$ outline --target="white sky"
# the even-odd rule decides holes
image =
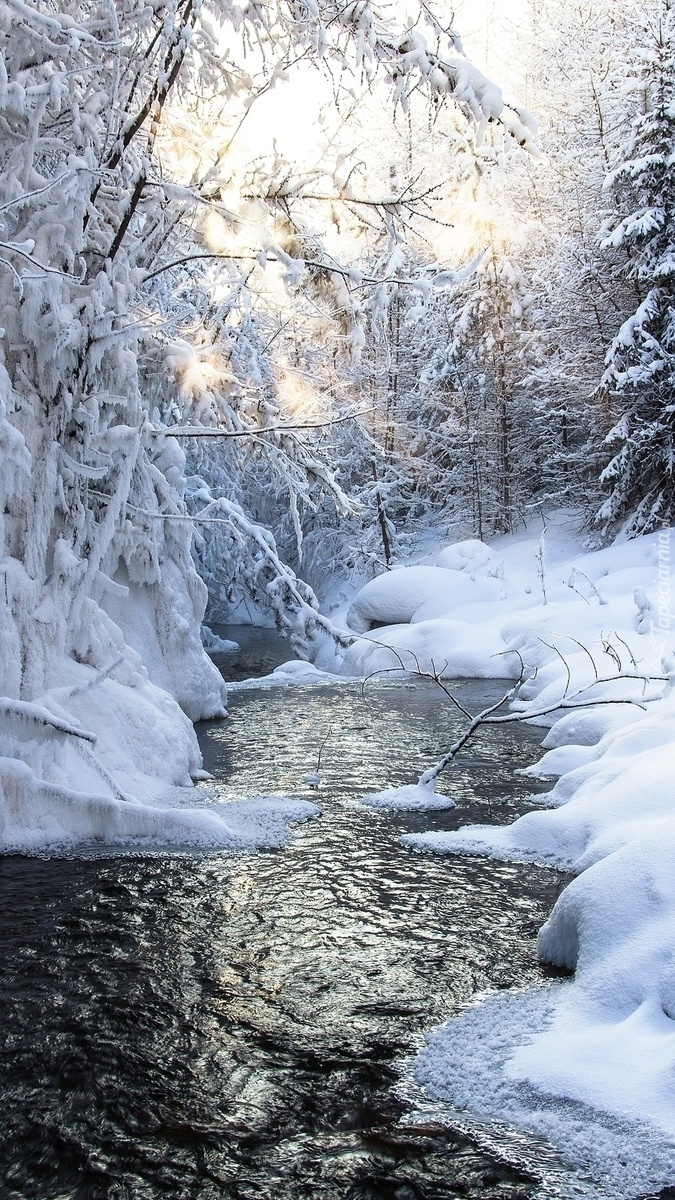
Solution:
[[[470,60],[504,89],[506,99],[519,100],[526,105],[527,99],[523,96],[515,97],[512,89],[518,86],[526,74],[525,49],[519,42],[518,30],[527,22],[528,0],[458,0],[453,6],[455,14],[455,26],[462,37],[464,50]]]
[[[454,25],[462,37],[464,50],[468,58],[502,88],[506,101],[528,105],[527,86],[526,49],[518,34],[527,21],[528,0],[457,0],[452,5],[446,0],[437,0],[434,9],[440,20],[450,22],[454,11]],[[314,86],[315,74],[308,70],[292,72],[290,81],[277,87],[253,106],[236,143],[241,149],[270,147],[272,138],[276,138],[284,152],[302,155],[302,148],[315,144],[316,115],[322,89]],[[412,6],[406,3],[406,12]]]

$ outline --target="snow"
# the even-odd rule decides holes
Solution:
[[[174,804],[153,806],[88,790],[78,790],[37,778],[24,761],[0,757],[0,782],[3,794],[3,821],[0,828],[6,853],[58,854],[82,848],[83,844],[105,850],[127,848],[147,850],[192,848],[244,851],[283,846],[289,839],[289,825],[316,815],[319,810],[309,803],[280,797],[259,797],[211,807],[179,807]]]
[[[230,639],[223,639],[217,634],[207,625],[202,624],[202,642],[205,649],[209,654],[213,654],[236,653],[240,648],[238,643]]]
[[[403,625],[393,625],[380,629],[366,640],[361,639],[348,649],[343,659],[343,669],[351,675],[367,676],[383,672],[421,669],[428,672],[437,671],[442,677],[453,678],[463,677],[512,678],[512,658],[506,654],[497,628],[493,629],[469,625],[466,621],[444,618]]]
[[[62,685],[42,695],[40,704],[3,699],[0,738],[0,843],[5,853],[55,854],[74,851],[83,846],[163,848],[192,847],[244,850],[282,845],[288,839],[290,823],[316,815],[316,807],[306,802],[273,797],[220,803],[207,790],[193,788],[193,781],[204,779],[199,748],[191,721],[167,692],[139,676],[131,687],[72,660],[61,665]]]
[[[525,681],[512,705],[495,715],[503,721],[517,714],[548,727],[542,760],[527,770],[528,776],[558,778],[550,793],[531,797],[537,808],[506,827],[464,825],[455,831],[408,834],[403,839],[410,849],[536,862],[574,873],[539,935],[538,953],[546,961],[574,972],[573,980],[514,999],[501,998],[453,1019],[445,1030],[431,1036],[415,1067],[417,1078],[447,1102],[551,1137],[557,1147],[594,1173],[603,1153],[574,1132],[578,1105],[609,1114],[624,1133],[608,1135],[607,1146],[617,1146],[633,1121],[644,1122],[670,1145],[667,1170],[647,1168],[638,1133],[633,1132],[640,1189],[672,1182],[675,1153],[675,650],[671,610],[672,530],[579,554],[562,521],[547,529],[501,539],[491,549],[474,542],[444,549],[432,567],[397,568],[367,585],[355,596],[345,616],[359,638],[343,657],[343,671],[434,669],[446,679],[470,674],[518,677],[522,662]],[[490,1035],[478,1065],[473,1054],[478,1027]],[[638,1188],[614,1181],[606,1195],[633,1195]],[[398,803],[400,788],[378,794],[377,804]],[[388,618],[395,622],[372,631],[369,625]],[[436,614],[431,621],[422,618],[432,605]]]
[[[508,690],[524,674],[515,701],[490,719],[527,718],[547,727],[543,757],[526,774],[558,781],[549,793],[532,798],[538,807],[509,826],[464,826],[452,832],[422,832],[403,838],[415,852],[465,853],[548,864],[574,873],[539,936],[540,957],[575,973],[572,980],[484,1001],[431,1035],[415,1066],[417,1077],[436,1097],[549,1138],[589,1172],[634,1134],[631,1163],[642,1163],[639,1185],[667,1183],[675,1153],[675,1044],[675,648],[671,623],[671,534],[663,532],[580,555],[562,517],[548,528],[502,539],[492,548],[474,540],[443,548],[431,564],[396,568],[363,585],[341,616],[354,633],[346,650],[322,644],[318,666],[294,659],[266,677],[237,687],[333,684],[376,672],[424,669],[444,677],[499,676]],[[0,841],[5,853],[71,853],[81,847],[174,848],[186,846],[240,851],[285,844],[292,824],[319,812],[307,801],[270,796],[226,801],[205,780],[191,714],[223,711],[220,686],[195,637],[204,608],[179,597],[171,566],[163,565],[162,583],[139,584],[119,562],[114,572],[100,571],[88,598],[88,641],[54,658],[43,672],[47,684],[27,701],[14,698],[9,655],[0,736]],[[362,798],[369,807],[421,811],[454,807],[452,797],[414,782]],[[605,1112],[602,1138],[592,1145],[578,1113]],[[28,586],[19,568],[5,558],[5,576],[13,595]],[[34,607],[46,630],[60,620],[57,603]],[[61,573],[78,568],[58,548],[54,559]],[[623,1181],[606,1195],[631,1195]]]
[[[384,808],[393,810],[418,811],[446,810],[456,807],[456,802],[451,798],[441,794],[437,794],[427,786],[413,785],[405,785],[362,797],[361,802],[365,805],[376,808]]]
[[[315,665],[304,660],[294,659],[285,662],[274,669],[270,674],[234,682],[228,684],[229,692],[263,688],[284,687],[289,685],[328,686],[335,687],[336,684],[354,682],[357,677],[349,675],[341,678],[330,672],[318,669]]]
[[[181,578],[178,566],[166,556],[156,583],[137,582],[123,561],[110,574],[98,569],[77,618],[69,617],[73,630],[70,650],[66,637],[60,646],[53,631],[66,624],[66,606],[57,592],[35,608],[36,631],[31,648],[42,684],[29,699],[18,699],[22,675],[12,667],[18,656],[13,639],[13,620],[5,605],[2,663],[0,709],[0,850],[5,853],[58,854],[117,847],[174,848],[183,846],[243,850],[283,845],[292,824],[319,811],[307,802],[271,797],[224,803],[193,784],[205,779],[192,719],[225,716],[223,679],[203,651],[199,633],[205,595],[197,577]],[[7,556],[2,562],[6,595],[17,612],[29,587],[21,565]],[[57,545],[53,560],[61,573],[81,571],[79,562],[63,544]],[[218,640],[219,652],[233,646]],[[319,674],[305,663],[304,671]]]
[[[500,585],[496,580],[478,579],[445,568],[445,563],[435,567],[415,566],[396,570],[377,577],[365,585],[359,592],[348,609],[347,620],[350,627],[358,632],[367,632],[374,623],[390,625],[413,621],[421,622],[448,611],[482,602],[492,602],[500,596]]]
[[[435,562],[436,567],[458,571],[473,572],[481,571],[487,574],[491,572],[496,575],[501,575],[503,565],[502,560],[484,543],[476,539],[469,539],[444,548],[439,554]]]
[[[558,1095],[519,1078],[510,1066],[522,1047],[532,1045],[558,1008],[562,1008],[574,985],[564,981],[521,990],[485,996],[428,1036],[424,1047],[411,1065],[418,1085],[422,1085],[428,1097],[443,1101],[433,1112],[434,1119],[446,1119],[508,1159],[531,1168],[536,1178],[543,1172],[545,1183],[540,1195],[610,1200],[629,1200],[655,1193],[675,1178],[675,1148],[670,1139],[646,1120],[604,1113],[581,1100]],[[556,1046],[551,1061],[552,1067],[564,1060],[566,1050]],[[602,1028],[592,1049],[602,1051]]]

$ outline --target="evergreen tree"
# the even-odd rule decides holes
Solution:
[[[675,408],[675,13],[671,0],[660,0],[659,10],[647,30],[649,41],[640,54],[643,110],[634,120],[621,159],[607,179],[622,217],[603,239],[605,249],[624,248],[629,256],[629,273],[639,288],[639,304],[621,326],[610,347],[603,383],[623,404],[623,412],[605,441],[618,447],[601,478],[611,489],[598,517],[609,532],[622,525],[628,536],[646,532],[675,521],[674,455]]]

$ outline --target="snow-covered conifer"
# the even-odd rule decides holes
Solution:
[[[609,251],[622,250],[626,255],[629,275],[635,284],[638,302],[630,316],[623,322],[610,346],[603,384],[621,405],[621,414],[605,440],[614,452],[601,477],[610,492],[598,516],[606,529],[613,530],[622,525],[628,534],[637,534],[671,523],[675,518],[675,8],[670,0],[662,0],[651,9],[638,50],[639,84],[636,93],[640,110],[606,183],[620,215],[605,232],[603,244]]]

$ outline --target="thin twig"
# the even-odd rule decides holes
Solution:
[[[244,438],[256,437],[272,433],[285,433],[291,431],[311,430],[319,428],[329,427],[349,421],[371,413],[373,409],[362,409],[341,416],[317,422],[297,424],[287,424],[275,426],[262,426],[254,429],[234,430],[227,430],[196,426],[177,426],[151,430],[152,436],[177,437],[195,437]]]

